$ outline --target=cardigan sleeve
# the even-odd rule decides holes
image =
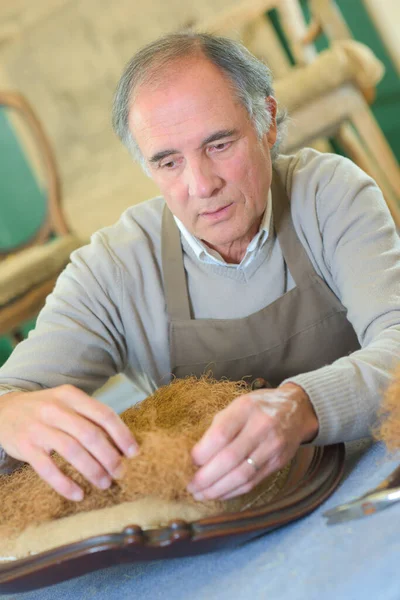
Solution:
[[[313,443],[321,445],[360,438],[370,434],[382,396],[391,379],[392,371],[400,361],[400,241],[392,219],[381,192],[373,180],[350,161],[341,157],[335,157],[336,165],[325,185],[315,186],[314,204],[320,239],[323,276],[347,310],[347,316],[359,339],[361,349],[319,369],[292,377],[285,380],[298,384],[308,393],[319,420],[319,433]],[[304,234],[307,239],[307,223],[303,223]]]
[[[69,383],[90,394],[99,387],[111,376],[123,370],[126,352],[123,327],[121,317],[121,290],[123,283],[118,266],[113,260],[100,234],[94,234],[92,243],[74,252],[71,257],[71,262],[60,276],[52,293],[48,298],[37,320],[36,328],[29,334],[28,339],[20,343],[0,370],[0,394],[16,390],[32,391]]]

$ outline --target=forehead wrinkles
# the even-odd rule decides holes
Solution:
[[[207,118],[207,114],[203,120],[201,116],[204,110],[189,109],[183,115],[181,110],[176,106],[172,112],[169,106],[165,110],[161,110],[154,112],[150,111],[150,115],[142,115],[136,114],[136,119],[132,120],[133,130],[134,134],[138,138],[138,142],[146,146],[142,149],[150,156],[167,147],[182,151],[198,147],[208,135],[214,131],[222,129],[221,125],[221,119],[215,118],[211,120]]]
[[[150,102],[134,107],[132,111],[134,118],[135,125],[144,128],[160,128],[173,129],[177,130],[181,129],[185,130],[192,123],[197,123],[206,125],[207,122],[218,122],[222,119],[226,120],[226,115],[227,111],[217,103],[212,106],[204,99],[189,95],[184,97],[170,97],[162,95],[159,102]]]
[[[167,86],[154,92],[148,86],[142,88],[141,92],[129,115],[130,126],[139,144],[145,144],[150,147],[142,148],[146,155],[152,155],[165,147],[179,149],[197,147],[208,137],[216,131],[235,129],[240,130],[243,126],[243,116],[247,119],[247,112],[239,102],[228,93],[219,94],[217,89],[211,85],[208,90],[197,92],[187,88],[182,81],[177,86],[173,86],[170,81]]]

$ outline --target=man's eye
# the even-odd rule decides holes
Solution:
[[[173,170],[179,167],[182,163],[182,157],[178,157],[167,159],[164,160],[159,163],[159,167],[160,169],[169,170]]]
[[[176,166],[176,162],[174,161],[168,161],[168,162],[160,164],[160,167],[169,170],[175,167]]]
[[[224,150],[228,148],[230,144],[230,142],[223,142],[216,144],[215,144],[212,146],[210,148],[211,151],[215,150],[215,151],[219,152]]]

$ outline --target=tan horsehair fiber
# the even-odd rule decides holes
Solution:
[[[375,428],[374,433],[376,438],[383,441],[390,452],[395,452],[400,450],[400,367],[398,367],[394,374],[394,378],[385,393],[381,407],[378,414],[379,418],[379,425]]]
[[[139,444],[140,450],[138,455],[132,459],[123,458],[124,474],[120,479],[114,481],[108,490],[102,491],[91,484],[57,453],[53,453],[53,459],[62,471],[83,488],[85,495],[81,502],[69,501],[61,496],[39,477],[30,465],[25,465],[8,475],[0,475],[0,539],[13,539],[26,529],[39,524],[52,522],[76,514],[101,509],[148,498],[164,501],[166,506],[172,502],[187,507],[194,514],[192,508],[201,507],[200,515],[234,511],[266,502],[265,493],[269,492],[268,499],[278,492],[283,483],[285,469],[267,478],[252,491],[232,500],[220,501],[196,502],[185,489],[197,469],[191,458],[191,449],[209,427],[215,414],[223,409],[235,398],[250,390],[245,382],[217,381],[205,376],[199,379],[192,377],[177,380],[159,389],[151,396],[122,413],[121,418],[128,426]]]

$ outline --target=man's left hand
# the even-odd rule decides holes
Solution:
[[[226,408],[218,413],[214,418],[212,424],[192,450],[193,461],[200,467],[187,489],[198,500],[220,499],[224,500],[248,492],[262,480],[283,467],[293,458],[301,443],[313,440],[318,432],[318,419],[307,394],[299,385],[287,383],[275,389],[261,389],[238,397]]]

